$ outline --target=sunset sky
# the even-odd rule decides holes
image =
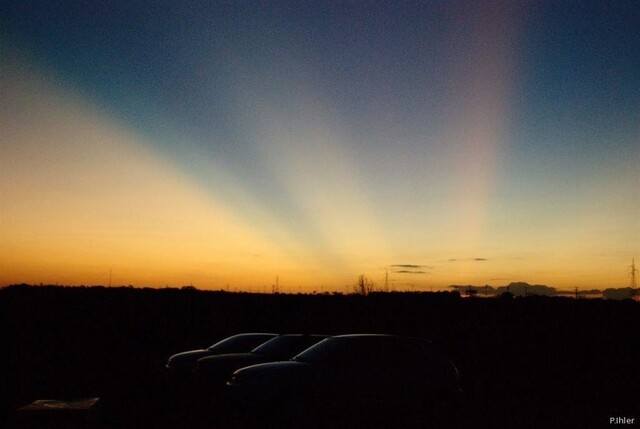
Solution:
[[[563,288],[627,287],[632,257],[640,262],[640,1],[420,2],[264,1],[226,2],[118,1],[56,2],[15,0],[0,3],[0,284],[39,283],[162,286],[194,285],[202,289],[269,290],[277,279],[282,291],[346,291],[362,273],[381,286],[388,271],[390,288],[434,291],[452,284],[504,285],[518,280]]]

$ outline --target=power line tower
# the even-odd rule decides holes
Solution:
[[[630,282],[630,286],[632,289],[636,289],[637,287],[636,274],[639,270],[635,268],[635,259],[632,259],[632,263],[629,267]]]

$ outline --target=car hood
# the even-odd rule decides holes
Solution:
[[[194,364],[198,359],[209,356],[213,353],[205,349],[197,349],[199,350],[194,350],[178,353],[171,356],[168,361],[168,366],[182,365],[185,364]]]
[[[231,370],[231,371],[242,367],[270,361],[268,357],[262,355],[250,353],[239,353],[237,354],[230,354],[210,356],[198,360],[197,367],[198,372],[223,370],[226,371]]]
[[[229,383],[231,385],[245,384],[270,383],[276,383],[280,381],[294,382],[309,379],[313,376],[313,366],[307,363],[295,361],[282,361],[278,362],[265,363],[244,367],[234,373],[232,378]]]

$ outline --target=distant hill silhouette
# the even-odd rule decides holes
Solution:
[[[448,287],[458,292],[462,295],[497,296],[507,293],[513,296],[560,296],[573,295],[574,290],[567,290],[561,291],[553,287],[545,285],[532,285],[525,282],[513,282],[505,286],[494,287],[489,285],[480,286],[476,285],[452,285]],[[603,291],[598,289],[582,290],[577,290],[580,297],[601,297],[605,299],[621,300],[624,299],[637,299],[640,295],[639,291],[628,287],[624,288],[608,288]]]
[[[626,288],[618,288],[620,289],[612,288],[608,288],[603,291],[603,298],[608,299],[620,300],[625,299],[632,299],[638,296],[638,291],[628,287]]]
[[[463,286],[459,285],[453,285],[449,287],[458,291],[462,294],[471,295],[469,294],[486,295],[500,295],[507,292],[515,296],[532,296],[536,295],[541,296],[555,296],[557,293],[556,288],[544,285],[531,285],[525,282],[513,282],[508,285],[495,288],[488,285],[481,286],[467,285]],[[475,291],[475,293],[469,293]]]
[[[533,295],[544,296],[556,296],[556,288],[543,285],[531,285],[525,282],[513,282],[508,285],[497,288],[496,293],[499,295],[503,293],[508,292],[516,296],[529,296]]]
[[[496,288],[492,286],[488,285],[480,286],[472,285],[452,285],[448,287],[458,292],[462,295],[469,295],[471,291],[476,291],[477,294],[483,296],[492,296],[496,295]]]

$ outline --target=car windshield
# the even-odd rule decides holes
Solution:
[[[323,340],[322,341],[304,351],[293,358],[293,360],[301,362],[316,363],[328,361],[335,355],[336,351],[342,348],[341,340],[337,338]]]
[[[274,337],[274,335],[266,334],[256,334],[244,335],[236,335],[222,340],[208,348],[209,351],[214,351],[221,354],[230,353],[246,352]]]
[[[320,336],[296,335],[284,335],[275,338],[261,345],[253,350],[252,353],[273,357],[285,359],[289,359],[317,342],[324,338]]]
[[[373,359],[377,361],[392,361],[394,357],[408,356],[416,353],[415,341],[390,337],[368,336],[360,337],[336,337],[323,341],[308,349],[293,358],[296,361],[312,363],[323,363],[330,362],[339,363],[345,365],[356,365],[361,362]]]

